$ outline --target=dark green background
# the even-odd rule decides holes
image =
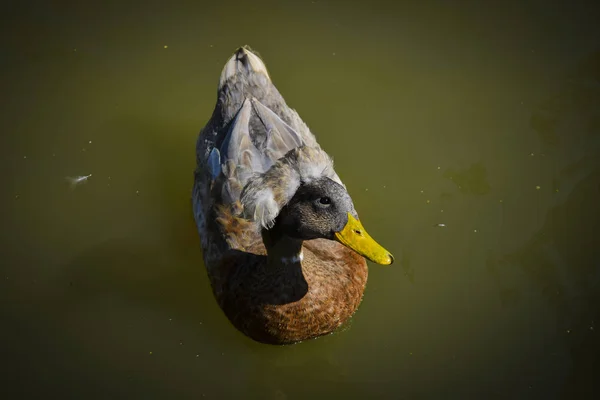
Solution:
[[[0,266],[0,398],[16,398],[226,398],[563,399],[598,398],[595,381],[600,375],[600,22],[599,14],[585,3],[533,1],[334,2],[316,1],[141,2],[3,2],[0,44],[1,197]],[[256,49],[265,60],[273,80],[290,105],[300,113],[334,161],[370,234],[397,256],[391,268],[372,265],[365,300],[349,326],[340,333],[290,347],[271,347],[254,343],[234,330],[212,298],[191,213],[190,195],[197,133],[212,114],[220,70],[233,51],[245,43]],[[64,177],[91,174],[89,181],[71,192]]]

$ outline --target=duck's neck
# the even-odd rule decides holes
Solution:
[[[277,267],[293,265],[301,265],[301,263],[303,258],[302,247],[303,240],[292,238],[284,234],[276,226],[269,230],[263,229],[262,234],[263,241],[267,252],[268,264],[272,267]]]

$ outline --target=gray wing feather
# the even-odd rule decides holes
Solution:
[[[220,150],[213,149],[209,156],[208,164],[213,178],[222,172],[224,177],[221,193],[224,203],[232,203],[238,200],[245,185],[254,177],[264,173],[272,167],[276,161],[284,156],[291,150],[303,145],[303,141],[300,135],[274,112],[259,101],[255,98],[251,99],[246,99],[232,121],[226,136],[221,145]],[[257,212],[260,214],[265,211],[258,207]],[[257,148],[255,141],[259,143]]]
[[[252,104],[257,116],[265,127],[267,138],[264,151],[271,161],[273,162],[280,158],[290,150],[303,144],[301,137],[295,130],[282,120],[278,115],[253,97]]]

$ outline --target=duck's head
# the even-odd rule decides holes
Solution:
[[[323,238],[337,241],[373,262],[387,266],[393,262],[393,256],[370,236],[360,222],[352,200],[348,192],[333,169],[331,160],[324,151],[318,148],[302,146],[290,151],[266,172],[256,177],[247,184],[242,194],[242,202],[246,216],[256,221],[265,229],[274,229],[278,234],[301,240]]]

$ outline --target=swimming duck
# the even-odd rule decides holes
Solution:
[[[211,118],[200,133],[197,142],[197,166],[195,173],[192,199],[194,216],[200,236],[204,261],[215,298],[230,321],[239,331],[259,342],[273,344],[290,344],[331,333],[351,317],[362,300],[368,273],[365,257],[378,264],[390,265],[394,257],[370,237],[362,225],[347,189],[333,168],[332,158],[319,146],[314,136],[295,110],[290,108],[272,82],[265,65],[256,53],[246,46],[237,50],[225,64],[219,80],[216,106]]]

